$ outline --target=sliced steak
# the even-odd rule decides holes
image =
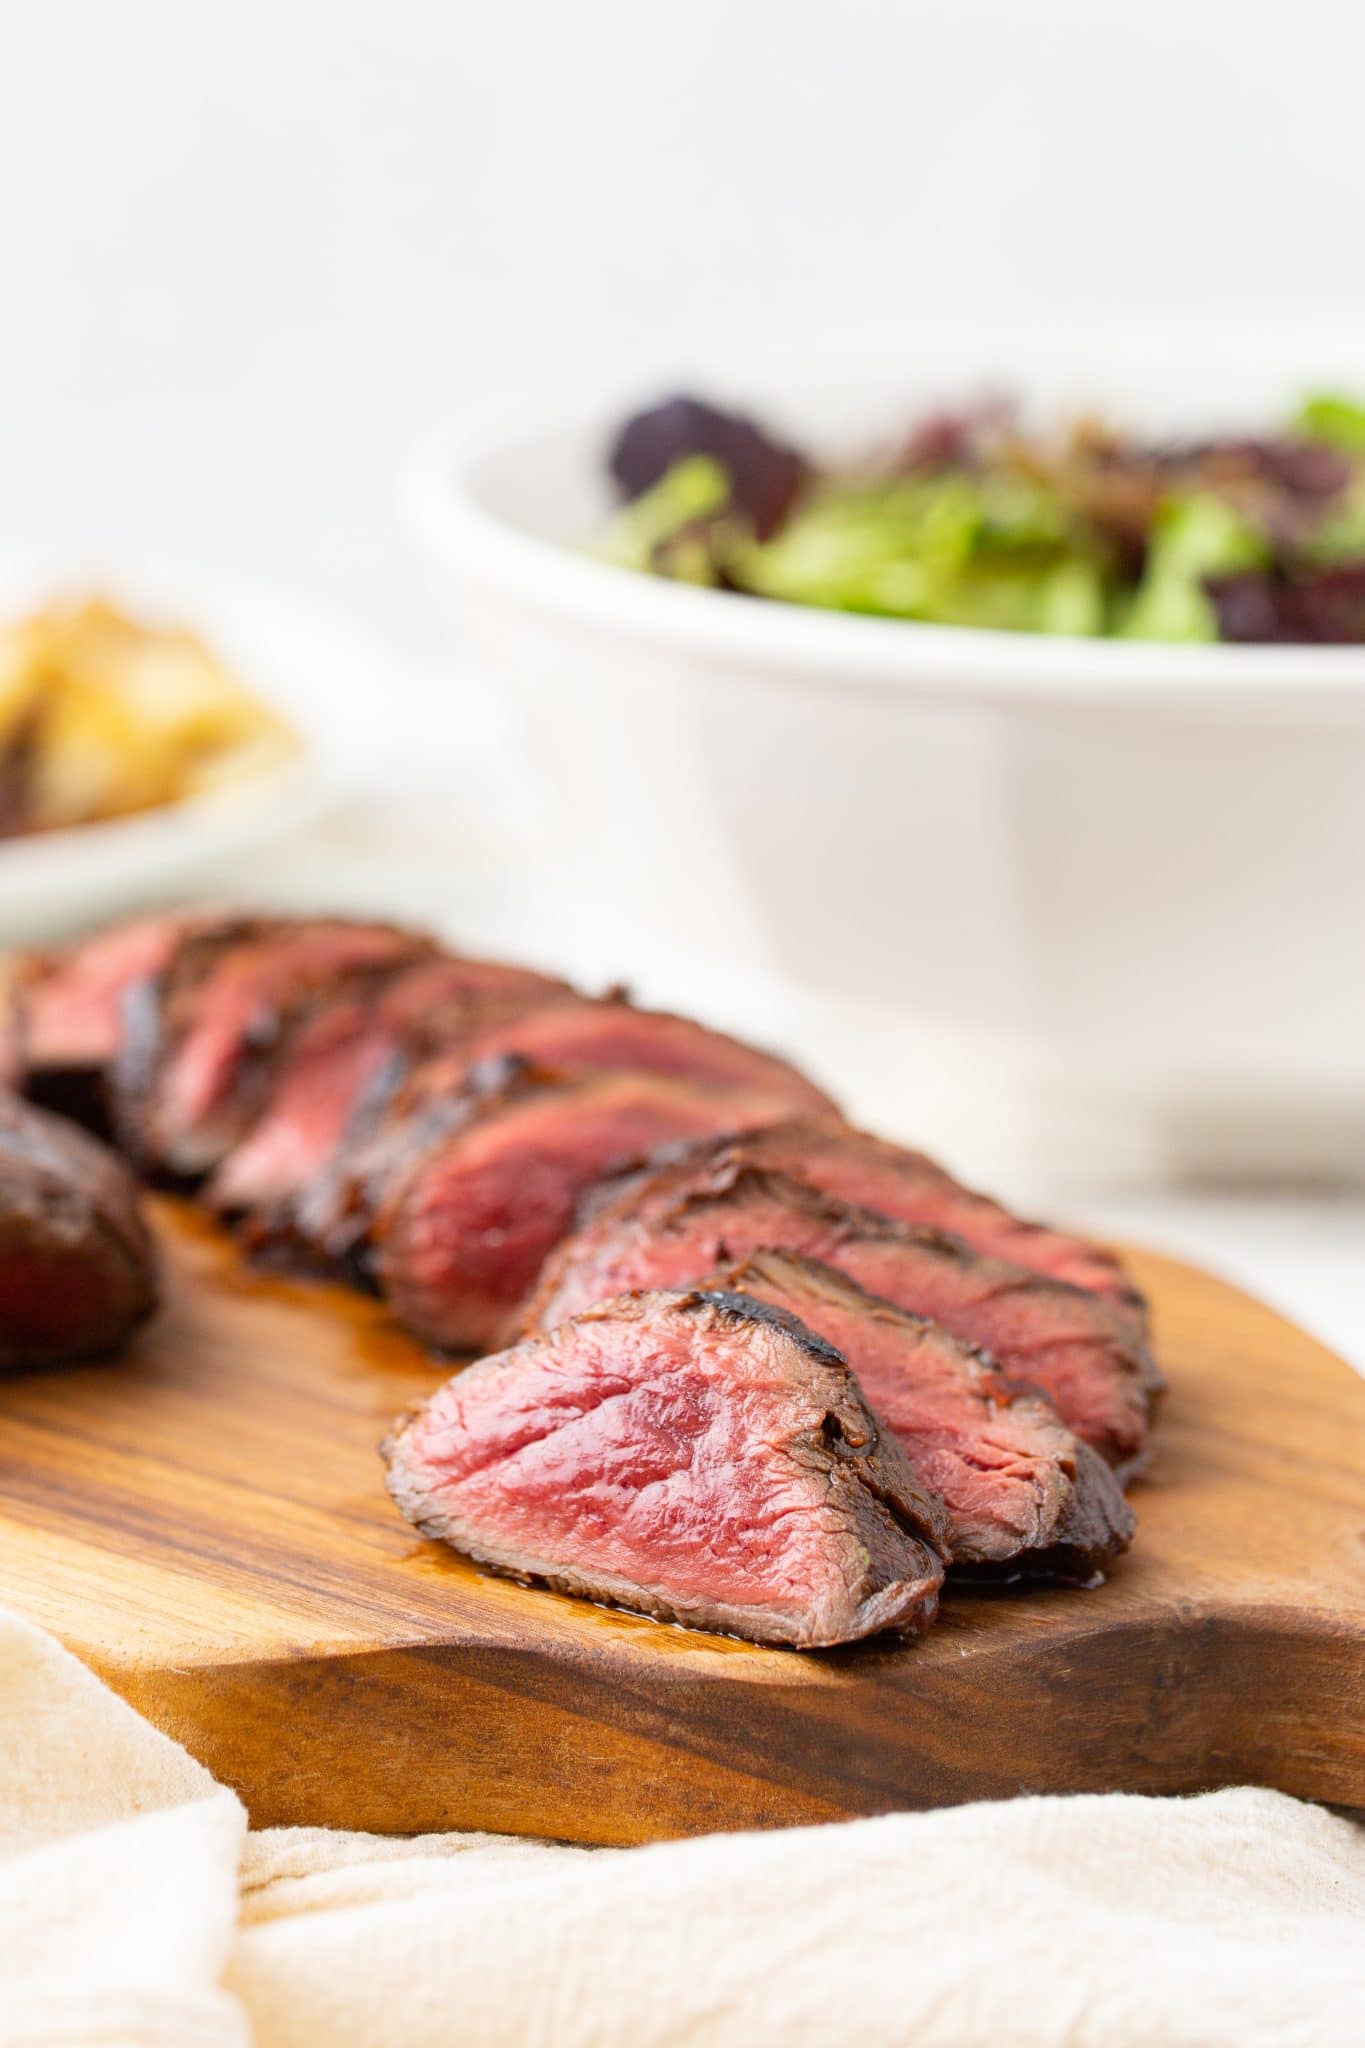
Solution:
[[[719,1265],[763,1247],[777,1247],[824,1260],[899,1307],[932,1319],[993,1355],[1003,1369],[1047,1392],[1069,1427],[1115,1465],[1131,1466],[1143,1448],[1153,1396],[1142,1348],[1117,1330],[1108,1304],[1092,1294],[970,1251],[959,1239],[851,1207],[791,1178],[751,1165],[738,1143],[697,1147],[654,1172],[633,1177],[552,1255],[521,1320],[525,1328],[548,1328],[599,1301],[639,1288],[696,1284]]]
[[[933,1618],[944,1567],[934,1545],[942,1509],[916,1482],[896,1442],[881,1431],[839,1355],[798,1322],[764,1305],[718,1292],[643,1295],[599,1307],[543,1339],[524,1342],[457,1375],[398,1427],[383,1447],[391,1494],[410,1522],[496,1570],[668,1620],[808,1649],[848,1641],[885,1629],[917,1632]]]
[[[1067,1428],[1044,1395],[1002,1373],[991,1359],[938,1325],[870,1294],[829,1265],[781,1251],[762,1250],[714,1275],[707,1285],[774,1305],[800,1320],[842,1353],[879,1420],[895,1434],[919,1480],[942,1496],[947,1511],[949,1556],[955,1568],[983,1576],[1040,1575],[1090,1583],[1131,1539],[1135,1518],[1107,1464]]]
[[[179,944],[191,932],[221,920],[222,912],[192,908],[133,919],[49,952],[14,956],[8,965],[11,1017],[11,1078],[34,1100],[86,1122],[105,1122],[104,1077],[121,1046],[123,1003],[132,986],[163,972]]]
[[[510,1055],[567,1074],[614,1071],[651,1072],[728,1086],[758,1089],[808,1116],[838,1116],[833,1101],[784,1060],[681,1016],[642,1009],[617,996],[599,999],[571,995],[564,1000],[527,1007],[512,1016],[490,1020],[486,1028],[440,1046],[405,1080],[408,1097],[441,1095],[459,1087],[473,1066]]]
[[[638,1009],[618,994],[595,1000],[561,990],[561,997],[492,1006],[480,1017],[428,1024],[422,1041],[407,1037],[408,1059],[398,1055],[384,1070],[384,1085],[368,1088],[345,1145],[335,1151],[329,1167],[300,1177],[290,1213],[272,1218],[256,1233],[260,1248],[289,1260],[332,1267],[349,1263],[370,1229],[375,1201],[387,1184],[395,1156],[408,1157],[414,1121],[422,1128],[430,1111],[481,1086],[480,1075],[529,1066],[566,1078],[630,1071],[761,1094],[770,1101],[802,1105],[813,1129],[820,1115],[838,1116],[833,1104],[785,1061],[678,1016]],[[747,1127],[748,1114],[739,1114],[724,1129]]]
[[[772,1099],[802,1103],[808,1117],[837,1114],[832,1103],[786,1062],[680,1017],[637,1009],[619,995],[594,1000],[565,991],[563,1000],[525,1001],[425,1029],[426,1050],[409,1034],[405,1048],[416,1057],[397,1056],[384,1070],[384,1086],[366,1089],[363,1114],[352,1121],[348,1140],[327,1170],[299,1177],[296,1206],[288,1218],[274,1218],[260,1234],[266,1247],[297,1255],[307,1245],[325,1266],[346,1262],[369,1227],[368,1190],[382,1188],[394,1151],[407,1152],[410,1120],[465,1091],[482,1071],[498,1071],[499,1063],[528,1064],[568,1078],[615,1071],[654,1073],[721,1086],[759,1090]]]
[[[116,1349],[154,1308],[156,1295],[154,1246],[140,1210],[136,1184],[122,1163],[86,1133],[39,1108],[0,1096],[0,1370],[74,1362]]]
[[[206,1192],[211,1205],[225,1213],[256,1212],[261,1233],[278,1233],[289,1224],[278,1212],[325,1172],[354,1121],[359,1106],[380,1091],[380,1083],[401,1072],[406,1048],[417,1038],[453,1043],[564,994],[564,984],[522,969],[452,954],[395,965],[356,986],[346,984],[312,1008],[293,1032],[273,1069],[265,1109],[219,1167]]]
[[[177,947],[163,973],[135,985],[125,1000],[124,1043],[111,1073],[117,1129],[126,1147],[149,1169],[192,1179],[211,1170],[241,1138],[263,1105],[277,1052],[309,1005],[344,981],[434,954],[432,942],[385,924],[321,918],[293,920],[244,918],[192,935]]]
[[[752,1163],[797,1177],[844,1201],[913,1225],[927,1225],[950,1232],[978,1251],[1099,1294],[1117,1303],[1139,1334],[1145,1325],[1145,1302],[1115,1256],[1106,1249],[1053,1227],[1020,1219],[990,1197],[961,1185],[942,1167],[923,1154],[848,1127],[796,1121],[751,1136],[745,1149]]]
[[[515,1065],[426,1118],[389,1133],[360,1206],[370,1245],[369,1270],[401,1321],[426,1341],[456,1350],[487,1348],[534,1280],[547,1254],[571,1226],[580,1195],[603,1175],[678,1140],[772,1121],[772,1096],[652,1074],[609,1074],[570,1081]]]

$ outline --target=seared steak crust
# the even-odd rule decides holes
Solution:
[[[0,963],[0,1007],[7,1006],[9,1060],[0,1059],[0,1077],[33,1100],[103,1131],[109,1128],[105,1073],[121,1048],[124,1004],[128,991],[137,983],[161,973],[186,935],[218,920],[219,912],[195,908],[160,912],[122,922],[55,949],[13,955]]]
[[[401,1092],[416,1046],[438,1042],[452,1047],[565,995],[564,985],[522,969],[452,954],[417,956],[343,978],[306,1008],[274,1062],[263,1110],[215,1173],[205,1194],[211,1205],[228,1215],[252,1212],[252,1235],[281,1240],[291,1229],[292,1205],[334,1167],[344,1176],[341,1149],[350,1131],[377,1126]]]
[[[543,1338],[522,1343],[457,1375],[394,1431],[383,1447],[390,1491],[409,1521],[493,1569],[668,1620],[804,1648],[837,1644],[887,1629],[915,1633],[932,1619],[944,1568],[933,1542],[942,1525],[942,1507],[917,1483],[895,1441],[880,1430],[839,1354],[790,1316],[718,1290],[690,1290],[680,1294],[645,1294],[601,1306]]]
[[[966,1187],[928,1156],[842,1124],[794,1121],[748,1137],[745,1154],[752,1164],[787,1173],[841,1200],[909,1224],[937,1228],[963,1239],[972,1249],[1106,1297],[1122,1312],[1123,1326],[1140,1339],[1145,1331],[1146,1304],[1116,1257],[1105,1248],[1057,1228],[1018,1218],[993,1198]]]
[[[829,1340],[847,1361],[876,1415],[898,1438],[915,1473],[943,1497],[949,1519],[948,1551],[953,1567],[979,1577],[1046,1576],[1090,1582],[1130,1540],[1135,1520],[1112,1473],[1094,1451],[1075,1437],[1043,1394],[1005,1375],[988,1356],[937,1325],[872,1295],[828,1264],[766,1248],[719,1271],[710,1284],[780,1307]]]
[[[400,1320],[424,1341],[453,1350],[479,1350],[494,1341],[554,1245],[571,1228],[577,1202],[586,1188],[622,1164],[680,1139],[769,1122],[776,1106],[771,1095],[648,1073],[613,1072],[571,1081],[510,1061],[463,1094],[387,1134],[362,1203],[362,1225],[372,1215],[367,1242],[368,1268]]]
[[[406,959],[434,956],[433,942],[386,925],[338,919],[232,918],[185,938],[159,975],[137,984],[125,1000],[123,1044],[111,1073],[116,1125],[123,1144],[147,1169],[187,1179],[200,1178],[222,1160],[263,1107],[274,1062],[293,1027],[322,993]]]
[[[149,970],[134,977],[122,990],[119,1039],[106,1069],[112,1126],[121,1149],[146,1171],[172,1170],[164,1151],[159,1126],[161,1118],[160,1091],[176,1042],[186,1027],[187,1015],[219,958],[283,929],[283,920],[234,912],[184,933],[165,957]]]
[[[686,1150],[656,1170],[633,1176],[551,1255],[518,1324],[526,1330],[551,1326],[597,1301],[637,1288],[693,1284],[729,1259],[771,1246],[820,1258],[896,1305],[941,1323],[956,1335],[987,1350],[1006,1371],[1048,1393],[1069,1427],[1116,1466],[1129,1467],[1141,1455],[1152,1404],[1150,1366],[1141,1347],[1115,1326],[1108,1304],[1084,1291],[970,1251],[961,1241],[940,1232],[901,1224],[824,1196],[805,1183],[751,1165],[742,1140]]]
[[[116,1349],[155,1306],[155,1250],[140,1209],[136,1186],[123,1164],[87,1134],[40,1109],[0,1095],[0,1369],[68,1363]]]
[[[287,1213],[259,1218],[251,1233],[267,1251],[325,1269],[351,1264],[368,1238],[397,1163],[407,1162],[434,1134],[467,1120],[467,1106],[503,1085],[503,1077],[536,1072],[565,1081],[605,1074],[640,1074],[737,1092],[737,1114],[722,1127],[747,1128],[746,1100],[757,1091],[781,1112],[800,1105],[815,1129],[818,1118],[838,1116],[831,1101],[786,1062],[679,1016],[637,1009],[618,994],[594,1000],[560,988],[427,1020],[420,1030],[406,1032],[388,1060],[371,1075],[347,1122],[345,1139],[299,1181]],[[240,1160],[230,1158],[218,1184],[227,1206],[246,1207],[255,1203]]]
[[[460,1086],[474,1067],[499,1059],[516,1058],[569,1076],[612,1071],[650,1072],[717,1085],[759,1089],[812,1119],[838,1117],[834,1102],[788,1062],[682,1016],[639,1008],[618,994],[595,999],[572,993],[490,1019],[479,1027],[440,1043],[406,1075],[402,1097],[408,1104],[449,1094]]]

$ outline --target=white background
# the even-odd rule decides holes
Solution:
[[[424,645],[438,614],[397,508],[397,475],[410,441],[432,417],[508,383],[636,352],[673,354],[732,329],[792,334],[809,320],[901,325],[911,351],[917,317],[973,316],[992,323],[1102,312],[1339,320],[1364,312],[1362,121],[1365,7],[1309,0],[939,0],[929,5],[880,0],[495,0],[0,0],[0,544],[171,563],[319,597]],[[1231,1266],[1347,1344],[1365,1325],[1354,1217],[1293,1208],[1233,1212],[1185,1207],[1115,1218]]]
[[[1342,314],[1365,305],[1360,134],[1365,8],[1319,0],[841,0],[479,0],[0,0],[0,539],[87,544],[309,590],[416,633],[428,626],[430,597],[395,510],[394,475],[408,441],[429,417],[501,380],[626,351],[685,350],[688,337],[822,320],[901,322],[912,348],[916,315],[977,313],[991,321],[1077,310]]]

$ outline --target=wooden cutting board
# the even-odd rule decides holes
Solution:
[[[1145,1255],[1132,1260],[1155,1303],[1157,1344],[1171,1383],[1149,1479],[1136,1488],[1138,1542],[1103,1589],[952,1594],[924,1640],[804,1655],[688,1632],[491,1578],[408,1530],[383,1494],[375,1446],[394,1412],[443,1376],[370,1302],[336,1289],[259,1279],[214,1228],[178,1205],[161,1205],[169,1268],[167,1308],[122,1363],[0,1381],[0,1598],[57,1633],[134,1705],[242,1793],[257,1824],[314,1823],[396,1832],[478,1827],[595,1842],[630,1842],[726,1827],[793,1823],[1027,1792],[1181,1792],[1244,1780],[1365,1807],[1365,1387],[1347,1367],[1267,1309],[1202,1273]]]

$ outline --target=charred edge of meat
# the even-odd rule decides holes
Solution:
[[[1131,1542],[1136,1526],[1136,1515],[1123,1494],[1120,1478],[1091,1446],[1078,1438],[1073,1495],[1060,1524],[1055,1545],[1040,1557],[1040,1567],[1045,1565],[1050,1576],[1067,1583],[1091,1583]]]
[[[147,1140],[145,1124],[153,1099],[162,1052],[161,1011],[161,977],[135,983],[125,994],[122,1005],[123,1028],[121,1046],[108,1074],[109,1119],[116,1143],[136,1164],[145,1178],[173,1183],[174,1178],[160,1169]]]
[[[340,1212],[325,1234],[317,1237],[301,1225],[297,1205],[291,1202],[247,1213],[233,1221],[234,1234],[252,1263],[263,1271],[339,1281],[371,1296],[379,1293],[368,1236],[370,1222],[356,1211]]]
[[[812,1642],[744,1629],[721,1620],[701,1618],[628,1579],[605,1574],[589,1578],[566,1568],[521,1569],[460,1537],[457,1541],[443,1516],[417,1514],[407,1502],[393,1474],[402,1461],[402,1434],[385,1438],[380,1448],[389,1470],[388,1491],[402,1515],[421,1536],[454,1549],[483,1573],[529,1589],[538,1587],[663,1626],[676,1627],[778,1650],[810,1655],[837,1651],[846,1644],[882,1635],[910,1638],[926,1632],[938,1613],[938,1591],[926,1589],[915,1615],[868,1629],[864,1635]]]
[[[750,1164],[741,1157],[725,1162],[702,1185],[682,1187],[678,1200],[665,1212],[670,1222],[691,1208],[727,1197],[747,1184],[778,1192],[785,1201],[822,1217],[843,1236],[911,1243],[951,1259],[965,1267],[987,1262],[1010,1270],[1016,1293],[1032,1292],[1048,1297],[1059,1295],[1091,1305],[1104,1301],[1087,1289],[974,1251],[962,1238],[936,1227],[901,1223],[882,1214],[823,1194],[815,1185],[787,1174]],[[1135,1368],[1150,1411],[1165,1385],[1145,1342],[1117,1327],[1103,1333],[1115,1358]]]
[[[838,1117],[837,1107],[829,1096],[782,1055],[674,1012],[642,1008],[620,997],[589,997],[572,990],[544,992],[513,1007],[488,1004],[482,1019],[472,1014],[464,1050],[469,1061],[517,1054],[545,1067],[560,1067],[576,1075],[620,1069],[645,1072],[720,1087],[760,1089],[771,1095],[785,1117],[803,1114],[813,1126]],[[439,1072],[449,1051],[460,1052],[459,1038],[452,1048],[437,1034],[420,1034],[413,1079],[418,1091],[429,1092],[431,1058]],[[667,1048],[670,1056],[662,1061],[649,1055],[650,1046]]]
[[[1055,1541],[1043,1548],[1024,1549],[1002,1562],[949,1560],[953,1577],[989,1583],[1010,1583],[1041,1578],[1090,1587],[1102,1582],[1107,1566],[1130,1545],[1137,1519],[1122,1492],[1122,1476],[1066,1426],[1044,1390],[1003,1370],[988,1351],[948,1332],[931,1319],[888,1301],[821,1259],[764,1246],[712,1275],[710,1286],[757,1301],[765,1288],[788,1293],[804,1288],[873,1319],[946,1339],[973,1379],[973,1392],[998,1404],[1026,1403],[1033,1411],[1045,1410],[1069,1441],[1070,1488],[1054,1531]],[[939,1546],[948,1556],[952,1547],[951,1513],[947,1511]],[[1057,1461],[1065,1475],[1068,1460]]]
[[[517,1101],[540,1086],[557,1084],[566,1078],[511,1054],[477,1067],[447,1096],[411,1103],[368,1088],[336,1153],[311,1184],[286,1202],[236,1218],[234,1231],[255,1263],[268,1270],[342,1279],[368,1293],[377,1294],[374,1241],[391,1204],[434,1149],[478,1118]]]
[[[147,1132],[167,1045],[167,1007],[188,981],[203,978],[220,952],[279,928],[280,920],[246,914],[229,914],[207,926],[188,926],[158,973],[134,982],[125,992],[122,1003],[122,1042],[108,1074],[111,1124],[117,1143],[148,1177],[183,1186],[186,1180],[168,1172],[154,1154]]]
[[[809,1247],[841,1270],[847,1257],[862,1266],[881,1244],[894,1262],[900,1247],[909,1259],[944,1261],[937,1278],[926,1271],[926,1302],[943,1289],[957,1293],[947,1262],[962,1262],[964,1287],[986,1307],[996,1288],[989,1283],[983,1296],[973,1280],[1004,1285],[1013,1305],[1002,1309],[1007,1318],[1022,1312],[1025,1322],[1053,1308],[1063,1338],[1069,1333],[1094,1359],[1095,1414],[1088,1414],[1090,1396],[1063,1402],[1065,1416],[1116,1466],[1136,1456],[1146,1435],[1153,1403],[1135,1350],[1103,1316],[1095,1295],[976,1254],[943,1232],[915,1228],[829,1198],[807,1183],[748,1164],[732,1152],[726,1159],[697,1168],[687,1161],[636,1184],[576,1236],[566,1239],[550,1255],[521,1312],[518,1327],[527,1333],[569,1317],[593,1299],[656,1274],[668,1283],[700,1281],[754,1241],[744,1219],[751,1208],[778,1211],[787,1223],[774,1219],[766,1241]],[[1036,1373],[1020,1358],[1018,1376],[1047,1388],[1055,1383],[1055,1368],[1042,1360]],[[726,1215],[732,1207],[742,1236],[727,1256]],[[696,1238],[697,1260],[690,1274],[684,1256]],[[940,1319],[957,1332],[959,1320],[946,1309]],[[1012,1338],[1002,1348],[1012,1362]]]
[[[675,1172],[693,1162],[702,1169],[712,1157],[726,1153],[737,1142],[735,1133],[723,1133],[716,1137],[684,1138],[663,1146],[647,1156],[629,1160],[591,1186],[580,1199],[575,1216],[575,1234],[609,1212],[625,1206],[628,1199],[652,1185],[662,1187]]]
[[[1078,1438],[1075,1443],[1075,1468],[1071,1496],[1058,1523],[1055,1541],[1045,1548],[1026,1552],[999,1562],[953,1560],[950,1566],[952,1580],[987,1587],[1000,1587],[1042,1580],[1073,1588],[1094,1589],[1104,1583],[1115,1560],[1130,1547],[1138,1520],[1124,1494],[1121,1471],[1108,1465],[1095,1448]],[[1039,1390],[1030,1386],[1025,1390],[1038,1399],[1046,1400]]]
[[[392,1048],[362,1089],[352,1108],[342,1142],[352,1141],[359,1135],[368,1135],[391,1108],[395,1106],[403,1086],[413,1069],[417,1055],[411,1046],[399,1044]]]
[[[929,1155],[857,1129],[838,1135],[866,1148],[871,1157],[899,1161],[920,1168],[926,1176],[943,1182],[981,1209],[1004,1218],[1011,1227],[1024,1235],[1062,1241],[1105,1266],[1114,1286],[1102,1290],[1068,1278],[1047,1268],[1038,1268],[1044,1277],[1098,1294],[1144,1317],[1148,1306],[1145,1296],[1111,1248],[1031,1216],[1016,1214],[993,1196],[962,1181]],[[812,1135],[818,1143],[827,1137],[807,1119],[798,1118],[763,1133],[765,1140]],[[1003,1250],[981,1247],[984,1255],[1000,1257],[1025,1267],[1030,1263]]]
[[[113,1142],[115,1137],[110,1095],[106,1077],[102,1071],[86,1067],[50,1066],[29,1069],[22,1078],[25,1098],[50,1113],[77,1124],[102,1141]]]
[[[233,1230],[253,1261],[265,1269],[340,1278],[368,1292],[376,1291],[368,1267],[367,1239],[373,1218],[361,1199],[363,1189],[355,1168],[366,1148],[379,1138],[412,1060],[401,1046],[391,1053],[361,1091],[351,1109],[341,1139],[328,1160],[308,1182],[282,1202],[251,1209],[233,1219]]]
[[[391,934],[395,951],[380,960],[344,960],[330,969],[303,969],[296,987],[282,991],[265,1017],[243,1030],[237,1071],[230,1090],[231,1106],[222,1111],[232,1123],[249,1122],[265,1103],[276,1057],[289,1045],[295,1025],[305,1023],[319,1002],[365,986],[367,977],[439,956],[434,940],[398,927],[339,917],[294,918],[242,914],[188,932],[160,973],[137,985],[125,1001],[124,1049],[112,1072],[117,1129],[122,1143],[149,1173],[177,1185],[194,1185],[218,1163],[219,1153],[189,1170],[166,1159],[156,1137],[158,1098],[168,1065],[176,1060],[185,1021],[181,1013],[210,981],[224,956],[255,945],[266,947],[319,928]]]
[[[661,1172],[676,1165],[681,1172],[723,1170],[730,1164],[750,1164],[800,1180],[866,1214],[884,1214],[910,1228],[925,1230],[941,1227],[879,1209],[877,1202],[823,1188],[820,1157],[832,1146],[865,1150],[871,1161],[903,1161],[944,1184],[966,1200],[1005,1218],[1017,1232],[1067,1240],[1069,1234],[1011,1214],[992,1198],[966,1186],[927,1156],[851,1128],[800,1115],[742,1134],[682,1142],[657,1154],[653,1160],[630,1166],[586,1194],[574,1228],[581,1228],[621,1197],[641,1172]],[[1068,1278],[1004,1246],[977,1245],[969,1234],[949,1229],[944,1232],[976,1256],[996,1258],[1019,1269],[1036,1272],[1043,1281],[1096,1297],[1115,1318],[1117,1333],[1138,1359],[1149,1394],[1159,1393],[1165,1385],[1151,1352],[1146,1299],[1115,1255],[1102,1246],[1079,1238],[1068,1240],[1110,1268],[1114,1286],[1102,1288]],[[781,1158],[780,1147],[792,1143],[810,1146],[814,1155],[807,1161]],[[773,1145],[779,1148],[777,1159],[762,1156]]]
[[[411,1027],[383,1017],[386,998],[412,977],[427,973],[441,958],[418,950],[415,955],[343,969],[335,979],[305,998],[297,1012],[289,1016],[274,1058],[263,1078],[263,1102],[241,1138],[214,1170],[204,1196],[215,1212],[252,1234],[304,1243],[293,1207],[309,1183],[329,1175],[359,1136],[377,1128],[383,1112],[390,1107],[412,1066]],[[263,1129],[269,1129],[300,1075],[296,1060],[301,1048],[323,1064],[339,1055],[344,1062],[358,1042],[362,1047],[372,1031],[377,1041],[378,1063],[341,1103],[341,1120],[327,1153],[312,1158],[309,1170],[286,1192],[277,1196],[233,1188],[233,1171],[244,1149],[248,1152]],[[341,1041],[308,1048],[309,1034],[339,1017],[346,1028]],[[472,999],[471,1013],[481,1007]]]
[[[472,1067],[452,1094],[405,1105],[400,1096],[374,1133],[376,1154],[372,1170],[362,1175],[355,1188],[354,1228],[342,1251],[369,1269],[371,1240],[382,1231],[384,1218],[399,1200],[410,1179],[432,1152],[474,1123],[510,1107],[538,1091],[565,1085],[574,1078],[515,1054],[505,1054]]]
[[[520,1084],[530,1085],[540,1070],[518,1055],[505,1054],[464,1071],[457,1084],[438,1093],[419,1092],[412,1084],[431,1048],[414,1039],[394,1046],[364,1085],[351,1106],[340,1141],[310,1187],[291,1199],[287,1213],[247,1220],[248,1231],[296,1244],[307,1263],[322,1261],[325,1267],[364,1263],[365,1240],[374,1221],[361,1184],[377,1176],[381,1156],[403,1166],[468,1121],[475,1108]],[[309,1211],[327,1215],[327,1226],[318,1234],[309,1225]]]
[[[34,952],[0,955],[0,1090],[10,1090],[48,1112],[79,1124],[103,1139],[109,1135],[108,1101],[102,1073],[84,1066],[35,1065],[28,1030],[27,993],[47,968],[48,956]]]
[[[846,1423],[832,1412],[826,1415],[824,1426],[825,1447],[834,1455],[865,1454],[884,1441],[896,1442],[894,1432],[887,1431],[863,1392],[848,1358],[840,1350],[791,1311],[727,1285],[709,1285],[679,1298],[679,1307],[707,1303],[721,1313],[750,1324],[766,1324],[794,1340],[817,1364],[851,1376],[872,1435],[850,1440]],[[907,1522],[894,1497],[873,1487],[895,1518],[947,1558],[948,1554],[949,1517],[935,1490],[912,1471],[912,1479],[924,1502],[912,1524]]]
[[[397,1165],[400,1145],[403,1174],[435,1147],[465,1128],[473,1119],[510,1105],[541,1088],[563,1085],[576,1078],[512,1052],[473,1064],[465,1073],[459,1085],[448,1094],[405,1100],[401,1088],[388,1111],[382,1115],[375,1136],[382,1143],[393,1143]]]
[[[861,1627],[838,1637],[806,1636],[760,1607],[742,1611],[718,1603],[708,1611],[672,1601],[658,1589],[607,1571],[583,1572],[545,1560],[518,1566],[493,1551],[450,1516],[419,1500],[405,1466],[406,1440],[429,1403],[421,1401],[403,1412],[379,1446],[389,1490],[404,1517],[429,1538],[450,1544],[486,1571],[515,1581],[610,1604],[660,1621],[784,1647],[824,1649],[887,1630],[904,1635],[922,1634],[935,1617],[944,1566],[933,1532],[941,1519],[941,1503],[914,1476],[896,1440],[880,1428],[840,1353],[794,1318],[753,1301],[702,1290],[648,1292],[598,1304],[558,1331],[513,1348],[530,1351],[567,1337],[578,1325],[640,1316],[659,1306],[683,1314],[701,1313],[782,1336],[798,1345],[817,1370],[831,1378],[819,1440],[832,1469],[846,1469],[849,1482],[878,1507],[908,1545],[915,1578],[892,1578],[864,1593],[856,1602]],[[459,1375],[461,1383],[506,1370],[507,1352],[480,1359]]]
[[[650,1163],[611,1179],[589,1193],[581,1226],[585,1235],[618,1219],[626,1224],[642,1209],[651,1224],[668,1229],[677,1228],[692,1211],[731,1198],[749,1186],[803,1212],[844,1236],[854,1235],[940,1247],[965,1259],[971,1256],[962,1242],[937,1231],[899,1224],[874,1211],[855,1208],[790,1175],[751,1164],[738,1155],[733,1136],[663,1147]],[[557,1293],[562,1272],[571,1273],[579,1247],[577,1230],[552,1252],[530,1297],[517,1314],[514,1336],[532,1336],[544,1328],[543,1305]]]
[[[992,1256],[975,1252],[963,1239],[931,1225],[910,1225],[824,1193],[816,1184],[785,1172],[752,1163],[744,1156],[746,1135],[696,1141],[660,1152],[651,1164],[602,1186],[579,1227],[589,1229],[617,1214],[626,1219],[639,1203],[671,1226],[692,1209],[739,1194],[747,1185],[774,1194],[843,1234],[914,1243],[970,1266]],[[1115,1327],[1110,1340],[1116,1355],[1135,1366],[1150,1408],[1165,1386],[1147,1345],[1137,1334]],[[550,1258],[516,1327],[526,1333],[538,1327],[538,1304],[553,1292],[562,1253],[566,1264],[573,1252],[577,1231]],[[1017,1288],[1102,1305],[1103,1298],[1082,1287],[1014,1266]]]
[[[363,1243],[325,1252],[298,1229],[290,1205],[283,1204],[245,1213],[231,1222],[233,1236],[251,1266],[261,1273],[301,1280],[327,1281],[352,1287],[357,1292],[377,1298],[379,1290]]]
[[[680,1297],[679,1306],[685,1308],[694,1303],[709,1304],[722,1313],[741,1321],[765,1323],[791,1337],[816,1361],[844,1370],[848,1368],[848,1362],[840,1351],[792,1313],[748,1294],[725,1287],[708,1285]]]

